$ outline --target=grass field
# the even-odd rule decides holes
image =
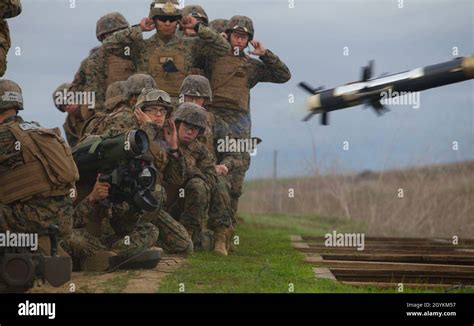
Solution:
[[[365,231],[365,226],[334,219],[329,220],[313,216],[269,215],[243,215],[243,221],[238,228],[239,244],[237,252],[227,257],[220,257],[210,253],[196,253],[188,258],[186,265],[175,273],[167,277],[161,285],[158,292],[171,293],[183,292],[188,293],[288,293],[293,286],[295,293],[396,293],[395,289],[391,290],[375,288],[357,288],[345,285],[329,280],[315,280],[311,265],[304,263],[304,255],[296,251],[290,246],[289,235],[297,234],[302,235],[323,235],[334,230],[342,232],[361,232]],[[405,289],[405,292],[440,292],[444,290],[421,290]],[[474,292],[473,288],[458,290],[454,292]]]
[[[367,235],[411,237],[450,237],[474,238],[474,160],[456,163],[376,172],[367,172],[355,174],[344,174],[338,173],[322,175],[316,171],[314,175],[301,178],[251,180],[245,183],[243,196],[240,200],[239,211],[250,214],[276,214],[287,215],[296,214],[301,215],[308,214],[329,217],[337,217],[359,223],[365,223]]]

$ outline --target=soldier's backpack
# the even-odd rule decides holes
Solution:
[[[58,128],[53,129],[41,128],[38,124],[25,122],[20,123],[16,122],[12,122],[4,125],[13,135],[16,139],[24,161],[24,164],[8,171],[3,171],[0,175],[0,202],[8,204],[20,200],[27,200],[33,196],[40,195],[44,197],[66,195],[74,188],[74,184],[79,178],[78,170],[72,157],[71,151],[65,140],[60,137],[60,132]]]

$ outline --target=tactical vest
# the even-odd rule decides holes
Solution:
[[[222,109],[220,108],[249,112],[249,95],[250,90],[248,86],[248,81],[249,77],[246,67],[245,68],[248,59],[245,57],[240,57],[229,54],[228,55],[218,58],[213,68],[213,74],[211,79],[211,83],[213,92],[213,101],[210,106]]]
[[[106,87],[115,82],[120,81],[124,81],[128,79],[132,75],[135,73],[135,67],[133,63],[130,59],[123,58],[112,54],[108,54],[107,57],[106,68],[107,66],[106,77],[107,75],[106,82]]]
[[[168,49],[164,46],[157,46],[151,51],[148,66],[149,66],[148,70],[149,74],[153,77],[160,90],[167,92],[171,97],[176,98],[179,96],[179,91],[184,78],[187,76],[184,56],[185,50],[185,46],[183,40],[180,40],[179,43]],[[166,72],[162,66],[169,60],[173,61],[178,71],[176,72]]]
[[[19,141],[24,164],[8,171],[0,172],[0,199],[2,203],[9,204],[21,200],[26,200],[34,196],[40,195],[44,197],[66,195],[74,186],[74,182],[79,179],[79,174],[69,147],[60,136],[59,128],[51,129],[42,128],[30,123],[20,123],[13,121],[2,126],[11,132],[17,141]]]

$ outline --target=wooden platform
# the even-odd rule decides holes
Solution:
[[[297,250],[305,253],[307,263],[314,265],[315,278],[331,279],[354,286],[365,286],[396,287],[401,283],[406,287],[415,287],[438,288],[460,285],[474,285],[474,239],[460,239],[456,245],[449,239],[399,238],[365,237],[363,250],[359,250],[355,247],[326,247],[324,237],[311,237],[291,236],[290,239],[293,247]]]

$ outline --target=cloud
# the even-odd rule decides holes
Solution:
[[[421,94],[422,107],[417,111],[402,107],[394,107],[391,112],[380,118],[368,109],[356,108],[333,113],[330,127],[319,126],[317,117],[307,124],[300,121],[304,116],[306,94],[296,87],[299,81],[306,81],[317,86],[334,87],[360,78],[360,67],[375,58],[375,74],[394,73],[413,68],[451,60],[453,47],[458,47],[460,56],[474,53],[474,32],[473,1],[447,1],[405,0],[403,10],[397,7],[398,1],[341,1],[337,0],[313,1],[296,0],[292,10],[287,0],[245,1],[203,1],[198,2],[206,9],[210,18],[228,18],[235,14],[244,14],[253,18],[258,39],[283,59],[291,69],[293,77],[286,85],[262,84],[252,89],[252,106],[253,134],[264,139],[258,155],[253,159],[249,177],[270,176],[274,149],[279,151],[279,175],[301,175],[304,162],[313,159],[313,146],[316,150],[319,165],[324,166],[336,161],[344,168],[353,170],[380,169],[418,163],[440,162],[474,158],[473,131],[473,81],[430,90]],[[20,82],[24,92],[26,109],[23,115],[27,120],[36,120],[49,127],[61,126],[65,117],[54,108],[50,94],[60,83],[71,80],[81,61],[98,42],[95,37],[95,23],[100,16],[112,11],[121,11],[133,25],[148,14],[149,1],[75,0],[76,8],[70,8],[70,0],[23,0],[24,11],[22,15],[9,21],[13,42],[6,78]],[[460,151],[453,153],[449,145],[455,138],[462,144]],[[348,153],[341,150],[342,142],[348,140],[352,148]],[[294,104],[287,103],[289,93],[297,96]],[[349,56],[343,56],[344,46],[349,47]],[[15,55],[15,47],[20,47],[21,55]]]

